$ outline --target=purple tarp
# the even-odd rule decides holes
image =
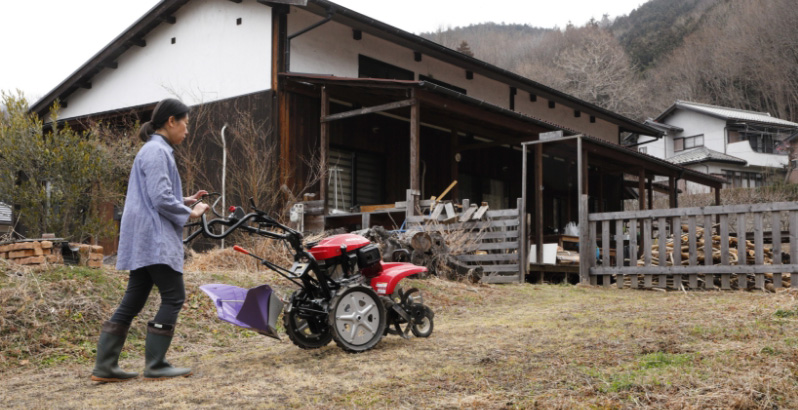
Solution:
[[[283,305],[279,297],[274,296],[271,288],[267,285],[263,285],[249,289],[245,289],[229,285],[217,284],[209,284],[200,287],[213,301],[217,309],[217,315],[220,319],[244,328],[251,328],[261,334],[280,340],[275,327],[277,318],[282,310]]]

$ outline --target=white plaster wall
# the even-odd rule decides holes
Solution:
[[[66,118],[154,102],[163,98],[176,96],[189,105],[218,100],[270,89],[271,85],[271,8],[251,0],[244,0],[240,5],[229,1],[195,0],[180,8],[176,14],[176,24],[162,23],[146,36],[146,48],[133,46],[118,59],[118,69],[104,69],[91,80],[92,89],[75,91],[68,99],[68,107],[62,110],[61,117]],[[236,25],[236,18],[242,18],[242,25]],[[174,36],[176,43],[170,44]]]
[[[684,132],[674,135],[674,137],[687,137],[704,134],[704,146],[710,149],[720,152],[726,152],[725,145],[725,130],[726,122],[725,120],[685,110],[676,110],[672,115],[665,119],[665,123],[682,128]],[[671,151],[673,148],[673,144],[671,139]]]
[[[590,123],[590,114],[582,113],[580,117],[575,117],[573,108],[557,103],[554,108],[549,108],[549,100],[538,96],[534,102],[531,101],[529,93],[525,91],[519,90],[515,100],[515,104],[516,110],[536,118],[549,122],[562,125],[575,131],[605,140],[614,143],[619,143],[619,130],[618,126],[598,118],[595,123]]]
[[[422,55],[422,61],[415,61],[413,50],[398,45],[364,33],[360,41],[353,38],[352,28],[336,22],[332,21],[292,39],[291,44],[290,71],[300,73],[326,74],[342,77],[358,77],[358,53],[414,72],[416,79],[423,75],[466,89],[469,96],[509,109],[510,93],[510,85],[487,78],[475,73],[472,80],[466,79],[465,69],[441,61],[426,55]],[[553,109],[548,109],[548,100],[538,97],[535,103],[529,101],[529,93],[523,90],[518,90],[515,100],[516,111],[618,144],[618,126],[599,119],[594,123],[589,123],[589,115],[584,114],[579,118],[574,118],[573,109],[559,104]],[[295,7],[288,16],[288,31],[289,35],[305,28],[324,18]]]
[[[414,61],[414,51],[366,33],[362,34],[361,40],[354,40],[352,28],[336,22],[330,21],[321,26],[294,38],[291,42],[290,72],[311,73],[357,78],[358,74],[358,58],[359,54],[414,72],[416,80],[423,75],[466,89],[469,96],[486,101],[508,109],[510,86],[475,74],[472,80],[466,79],[466,72],[463,68],[448,64],[423,54],[421,62]],[[322,17],[294,7],[288,17],[288,31],[289,35],[320,21]]]
[[[788,164],[789,158],[788,154],[770,154],[754,152],[748,140],[734,143],[727,144],[727,154],[738,157],[747,161],[749,166],[759,166],[780,168],[785,166]]]
[[[639,145],[638,149],[644,147],[646,148],[646,154],[659,158],[666,158],[665,153],[666,137],[658,139],[648,136],[641,136],[638,140],[638,144],[644,143],[644,145]]]

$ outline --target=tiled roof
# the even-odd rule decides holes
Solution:
[[[685,165],[702,162],[724,162],[744,165],[748,162],[742,159],[703,147],[699,147],[682,152],[667,159],[671,163],[682,165]]]
[[[660,115],[656,120],[660,122],[677,108],[686,109],[693,111],[728,120],[736,120],[748,122],[754,122],[781,126],[798,128],[798,123],[788,121],[773,117],[768,113],[744,110],[699,103],[677,100],[676,103]]]

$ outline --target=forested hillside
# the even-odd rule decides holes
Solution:
[[[487,24],[439,31],[423,35],[452,49],[464,48],[479,58],[604,107],[640,120],[656,116],[677,99],[687,100],[766,112],[784,119],[798,121],[798,29],[798,11],[793,0],[772,0],[757,2],[746,0],[650,0],[628,15],[611,20],[592,21],[582,26],[571,26],[558,30],[537,29],[528,26]]]
[[[717,4],[718,0],[651,0],[634,10],[627,16],[621,16],[616,19],[609,28],[627,52],[633,63],[642,69],[653,66],[660,57],[668,54],[684,43],[684,38],[697,30],[705,13],[709,9]]]

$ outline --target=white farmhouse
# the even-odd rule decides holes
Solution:
[[[723,177],[726,181],[725,188],[754,187],[765,185],[774,178],[783,180],[789,161],[787,140],[798,132],[798,124],[773,117],[768,113],[749,111],[678,100],[654,120],[648,120],[646,124],[660,129],[665,135],[660,139],[641,137],[637,142],[638,151],[708,174]],[[680,180],[680,188],[689,192],[707,192],[706,187]]]

